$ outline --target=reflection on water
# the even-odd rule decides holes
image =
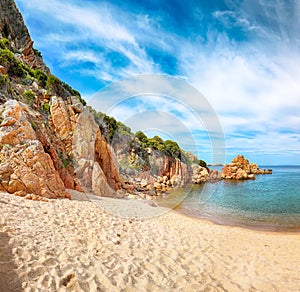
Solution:
[[[170,195],[165,198],[158,201],[159,205],[168,206],[177,206],[176,210],[187,215],[209,219],[221,224],[249,226],[248,227],[272,230],[300,230],[300,167],[273,167],[273,175],[259,175],[256,180],[250,180],[238,182],[224,180],[218,183],[194,186],[187,194],[185,190],[179,190],[174,194]]]

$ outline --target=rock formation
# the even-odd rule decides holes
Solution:
[[[203,167],[197,164],[193,164],[192,167],[192,180],[195,184],[199,184],[207,182],[211,182],[211,183],[220,181],[222,178],[221,173],[218,172],[218,170],[210,170],[209,168]]]
[[[72,149],[75,166],[75,173],[81,184],[87,191],[92,191],[95,195],[112,196],[120,187],[119,168],[113,151],[102,136],[98,125],[96,124],[92,115],[86,108],[79,115],[73,137],[73,149]]]
[[[32,126],[28,119],[29,110],[27,106],[21,104],[14,100],[10,100],[3,105],[2,110],[2,122],[0,126],[0,190],[22,196],[29,194],[47,198],[70,197],[65,191],[65,187],[59,175],[54,166],[50,156],[46,154],[41,143],[38,139]]]
[[[244,156],[240,155],[239,155],[233,159],[230,164],[227,164],[223,167],[222,172],[222,178],[227,179],[241,180],[248,179],[255,179],[255,175],[260,174],[271,174],[273,170],[266,170],[264,169],[260,170],[257,164],[253,163],[249,163],[249,160],[244,158]]]
[[[120,180],[117,161],[112,148],[106,141],[102,135],[99,127],[83,104],[80,94],[69,86],[50,74],[49,70],[43,62],[41,54],[33,48],[33,43],[20,13],[13,0],[2,0],[0,15],[0,51],[1,55],[0,64],[0,189],[19,195],[26,196],[32,199],[70,197],[64,190],[68,188],[92,191],[98,195],[113,195],[120,187]],[[84,173],[83,177],[76,177],[76,170],[79,174]],[[74,147],[73,142],[78,142]]]
[[[192,181],[196,184],[198,184],[203,183],[207,181],[209,177],[209,173],[208,169],[199,165],[195,164],[193,164],[192,167]]]
[[[0,12],[0,141],[0,190],[34,199],[69,197],[66,188],[90,192],[100,196],[128,196],[128,193],[136,194],[140,197],[158,195],[174,187],[179,187],[191,182],[196,183],[213,182],[221,179],[220,172],[193,164],[197,159],[193,154],[185,152],[173,141],[164,141],[157,136],[149,139],[143,134],[139,138],[133,134],[127,126],[86,106],[79,93],[68,85],[51,75],[49,70],[43,62],[41,54],[33,48],[33,42],[21,16],[13,0],[1,0],[2,6]],[[251,164],[241,156],[237,156],[230,165],[225,165],[221,177],[231,179],[242,179],[255,178],[254,174],[267,173],[269,171],[260,170],[256,164]],[[147,142],[143,141],[143,135]]]

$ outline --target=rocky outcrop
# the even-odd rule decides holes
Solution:
[[[0,26],[0,36],[1,38],[5,37],[10,41],[12,46],[16,51],[21,53],[16,56],[24,62],[34,69],[41,69],[50,75],[50,71],[44,63],[41,56],[38,52],[33,49],[33,42],[31,38],[22,16],[13,0],[1,0]]]
[[[188,167],[188,165],[179,159],[168,156],[158,151],[153,151],[151,155],[150,164],[151,169],[153,174],[159,177],[167,177],[169,181],[170,180],[176,181],[178,186],[183,185],[189,182],[190,180],[190,175]]]
[[[10,100],[3,105],[1,118],[3,119],[0,127],[0,190],[22,196],[29,194],[29,198],[36,198],[40,197],[53,198],[69,198],[69,194],[65,192],[65,187],[60,177],[53,164],[51,157],[45,153],[44,149],[28,119],[28,107],[13,100]]]
[[[221,180],[222,180],[222,176],[221,172],[220,172],[217,170],[210,170],[209,174],[208,181],[212,183],[217,182]]]
[[[223,167],[222,172],[222,178],[227,179],[241,180],[248,179],[255,179],[255,175],[260,174],[272,174],[272,170],[259,169],[258,165],[254,163],[249,163],[249,160],[245,158],[241,155],[239,155],[233,159],[230,164],[227,164]]]
[[[152,149],[153,148],[144,148],[136,138],[132,135],[130,135],[115,137],[113,141],[113,147],[116,153],[120,168],[122,179],[122,189],[129,193],[133,193],[140,197],[147,196],[154,196],[159,195],[175,187],[180,187],[190,182],[191,182],[191,170],[188,162],[181,159],[166,155],[164,152]]]
[[[196,184],[198,184],[203,183],[207,181],[209,177],[209,173],[208,169],[199,165],[195,164],[193,164],[192,167],[192,182]]]
[[[51,125],[57,137],[62,141],[65,146],[67,152],[70,155],[72,151],[72,137],[76,124],[77,119],[78,117],[72,108],[72,104],[65,101],[60,97],[52,96],[50,101]]]
[[[116,160],[113,156],[113,152],[102,136],[98,125],[96,124],[92,115],[87,109],[84,109],[82,113],[79,115],[73,137],[73,146],[72,150],[73,154],[73,158],[75,165],[75,174],[86,191],[93,193],[100,196],[114,196],[116,190],[120,189],[120,179]]]
[[[221,173],[217,170],[210,170],[209,168],[203,167],[197,164],[193,164],[192,167],[192,182],[196,184],[199,184],[207,182],[217,182],[221,180],[222,178],[222,177]]]
[[[95,158],[97,163],[98,163],[101,168],[107,179],[107,181],[110,187],[115,191],[119,190],[121,186],[120,179],[118,162],[114,151],[111,145],[106,142],[106,141],[102,135],[100,130],[98,126],[98,129],[96,133],[95,148]]]
[[[69,197],[64,188],[76,189],[80,191],[86,190],[100,196],[113,196],[120,187],[120,179],[118,165],[113,149],[102,136],[99,127],[95,122],[93,117],[79,102],[77,98],[71,97],[66,100],[53,95],[50,99],[50,107],[49,126],[46,122],[44,115],[14,100],[7,101],[2,107],[0,133],[0,190],[25,196],[36,199],[47,198]],[[36,92],[40,91],[37,87]]]

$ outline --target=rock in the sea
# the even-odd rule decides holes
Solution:
[[[253,163],[249,163],[249,160],[244,158],[244,156],[240,155],[239,155],[233,159],[230,164],[227,164],[223,167],[222,172],[222,178],[227,179],[241,180],[250,179],[255,179],[255,175],[257,174],[261,174],[272,173],[272,170],[268,172],[264,169],[260,170],[257,164]]]
[[[208,181],[211,182],[211,183],[220,181],[222,178],[222,177],[221,173],[217,170],[211,170],[209,173]]]

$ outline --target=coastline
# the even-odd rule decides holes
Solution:
[[[294,291],[300,286],[300,276],[297,268],[300,261],[300,254],[296,252],[299,247],[300,234],[264,232],[229,226],[222,226],[200,219],[187,217],[176,212],[168,212],[163,215],[146,219],[130,218],[119,218],[110,214],[80,195],[72,200],[61,199],[48,202],[32,201],[1,192],[0,204],[3,215],[0,223],[1,230],[9,239],[8,246],[14,259],[16,281],[22,284],[23,291],[41,290],[54,291],[96,291],[97,287],[104,291],[199,291],[203,290],[224,291],[246,291],[250,290],[269,291]],[[160,209],[141,202],[135,202],[144,213]],[[116,199],[112,202],[117,207],[124,209],[124,200]],[[101,198],[100,202],[111,202],[111,199]]]
[[[260,223],[252,224],[250,223],[248,224],[235,221],[233,219],[229,219],[223,220],[220,218],[215,217],[211,215],[203,214],[204,215],[194,214],[194,216],[192,211],[186,210],[186,212],[182,210],[176,210],[176,208],[175,207],[174,211],[183,216],[185,216],[189,218],[193,218],[197,220],[200,220],[221,226],[234,227],[239,228],[256,231],[288,234],[300,233],[300,226],[295,226],[297,227],[291,226],[291,227],[276,225],[269,223]]]

